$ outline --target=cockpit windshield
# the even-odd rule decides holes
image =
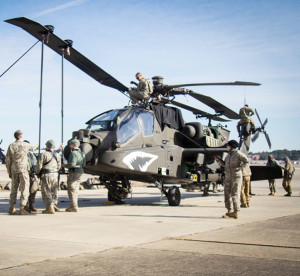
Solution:
[[[87,128],[91,130],[92,131],[105,131],[113,129],[115,125],[116,119],[118,116],[122,114],[125,110],[124,109],[122,110],[112,110],[102,114],[95,118],[91,120]]]

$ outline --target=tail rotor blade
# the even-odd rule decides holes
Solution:
[[[256,132],[254,136],[252,137],[251,141],[254,142],[256,141],[259,136],[259,133],[261,132]]]
[[[255,111],[261,126],[263,126],[262,122],[256,109],[255,110]]]
[[[265,127],[268,122],[268,121],[267,117],[262,126],[263,129]]]
[[[271,150],[271,142],[269,136],[266,132],[264,132],[265,136],[266,139],[269,147]]]

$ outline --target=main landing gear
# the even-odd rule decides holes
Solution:
[[[172,206],[179,206],[181,201],[181,195],[180,190],[177,186],[169,187],[171,188],[166,188],[162,182],[163,181],[155,181],[155,183],[154,183],[161,192],[167,197],[169,205]]]

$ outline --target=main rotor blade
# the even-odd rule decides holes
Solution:
[[[162,99],[163,102],[166,103],[170,103],[176,106],[183,108],[192,112],[194,113],[192,114],[198,115],[211,119],[215,121],[225,122],[230,121],[225,119],[224,119],[216,115],[211,114],[195,108],[178,102],[173,100]]]
[[[70,55],[65,54],[64,56],[67,60],[87,74],[103,85],[119,90],[123,93],[129,89],[117,80],[110,75],[84,56],[72,47],[70,47]],[[50,48],[60,55],[62,55],[62,49],[65,49],[70,45],[53,33],[49,33],[49,29],[39,23],[24,17],[20,17],[18,18],[10,19],[4,21],[14,25],[20,27],[36,38],[42,40],[49,35],[49,37],[45,40],[45,44]]]
[[[267,141],[269,147],[271,150],[271,142],[269,136],[265,131],[264,133],[265,137]]]
[[[255,142],[259,136],[260,132],[258,130],[251,139],[252,142]]]
[[[260,83],[250,82],[237,81],[233,82],[229,82],[211,83],[197,83],[185,84],[171,85],[167,85],[168,90],[169,89],[182,87],[195,86],[219,86],[217,85],[224,86],[228,85],[231,86],[257,86],[261,85]]]
[[[217,101],[212,98],[211,97],[196,93],[197,92],[190,91],[189,94],[190,95],[196,99],[207,105],[212,108],[217,112],[215,113],[220,113],[220,115],[223,115],[231,119],[239,119],[241,118],[240,115],[233,111]]]
[[[255,111],[261,126],[263,129],[263,125],[258,113],[256,109],[255,110]]]

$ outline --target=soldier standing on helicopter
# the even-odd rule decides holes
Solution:
[[[137,103],[137,101],[139,101],[148,100],[153,92],[153,88],[151,83],[149,79],[145,78],[139,71],[136,75],[136,79],[139,80],[139,83],[137,88],[130,88],[128,92],[133,103]]]
[[[241,108],[239,112],[240,117],[241,115],[241,119],[238,123],[237,126],[237,130],[240,135],[240,129],[241,125],[249,123],[251,124],[251,129],[254,129],[255,127],[254,121],[249,117],[255,114],[255,113],[253,109],[251,108],[246,104]]]

